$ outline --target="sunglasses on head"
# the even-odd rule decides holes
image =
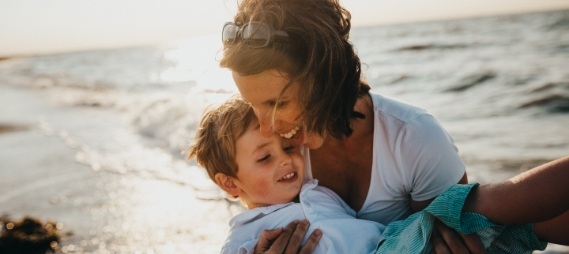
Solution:
[[[229,22],[224,25],[222,32],[222,42],[225,44],[232,44],[237,43],[239,39],[243,41],[246,45],[252,48],[258,48],[267,47],[273,40],[282,38],[283,39],[287,39],[289,34],[284,31],[276,30],[262,22],[252,21],[241,26],[236,25],[235,23]]]

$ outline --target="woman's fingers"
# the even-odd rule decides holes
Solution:
[[[463,241],[466,245],[470,252],[471,253],[480,254],[487,253],[481,239],[480,238],[477,234],[460,234],[461,237]]]
[[[302,254],[308,254],[313,253],[322,235],[322,231],[319,229],[315,229],[310,236],[305,244],[302,248],[299,253]]]
[[[433,239],[434,251],[438,254],[445,253],[462,254],[466,254],[470,253],[470,252],[467,246],[463,241],[460,235],[455,231],[449,228],[441,222],[437,220],[435,223],[436,229],[440,235],[440,239]]]
[[[433,231],[433,237],[432,242],[434,247],[433,252],[437,254],[456,253],[469,253],[480,254],[487,253],[481,239],[478,235],[474,234],[460,234],[454,230],[448,227],[443,223],[437,220],[435,223],[435,228]]]
[[[435,228],[434,226],[433,231],[431,237],[431,242],[433,245],[433,249],[430,254],[449,254],[451,253],[446,244],[443,240],[439,231],[436,226]]]
[[[271,230],[264,230],[261,234],[257,243],[254,253],[259,254],[267,253],[274,254],[279,254],[283,253],[288,254],[293,254],[300,253],[305,254],[312,253],[321,237],[322,233],[318,228],[311,234],[306,243],[301,250],[302,241],[309,227],[309,223],[306,219],[302,221],[294,221],[290,223],[285,227]]]
[[[283,252],[286,254],[294,254],[298,253],[302,243],[302,240],[307,232],[309,227],[309,223],[307,220],[303,220],[299,222],[293,230],[291,234],[291,236],[285,251]]]
[[[270,248],[272,247],[271,245],[283,232],[283,228],[276,228],[278,229],[265,230],[262,232],[260,236],[254,251],[255,254],[269,253]]]
[[[268,254],[269,253],[286,253],[285,251],[290,248],[289,247],[289,241],[299,222],[297,221],[293,221],[283,228],[281,233],[273,242],[269,249],[267,249]]]

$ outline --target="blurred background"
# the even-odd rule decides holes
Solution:
[[[208,106],[219,103],[237,92],[228,71],[218,67],[221,45],[219,32],[225,22],[231,20],[237,6],[237,1],[151,0],[57,0],[45,1],[23,0],[0,0],[0,190],[0,214],[17,219],[26,215],[57,222],[64,235],[57,252],[66,253],[218,253],[232,216],[243,208],[225,198],[195,161],[187,161],[181,153],[191,141],[201,115]],[[466,164],[470,180],[485,183],[504,179],[547,161],[569,154],[569,4],[566,0],[518,1],[513,0],[491,1],[392,1],[346,0],[341,2],[353,15],[352,40],[364,65],[364,74],[374,91],[425,108],[438,118],[453,138]],[[567,248],[551,245],[546,253],[569,253]]]

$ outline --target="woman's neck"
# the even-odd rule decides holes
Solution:
[[[363,119],[357,118],[353,120],[352,124],[353,132],[351,136],[342,138],[327,137],[321,147],[311,151],[310,155],[313,177],[319,180],[320,184],[333,190],[349,204],[354,210],[358,211],[362,207],[367,195],[370,184],[373,155],[373,130],[374,122],[372,101],[370,96],[365,96],[358,100],[354,109],[366,116]]]

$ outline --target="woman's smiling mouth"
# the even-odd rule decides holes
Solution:
[[[300,131],[300,126],[298,126],[294,128],[293,129],[286,133],[280,134],[280,136],[285,138],[289,139],[294,136],[297,132],[299,129]]]

